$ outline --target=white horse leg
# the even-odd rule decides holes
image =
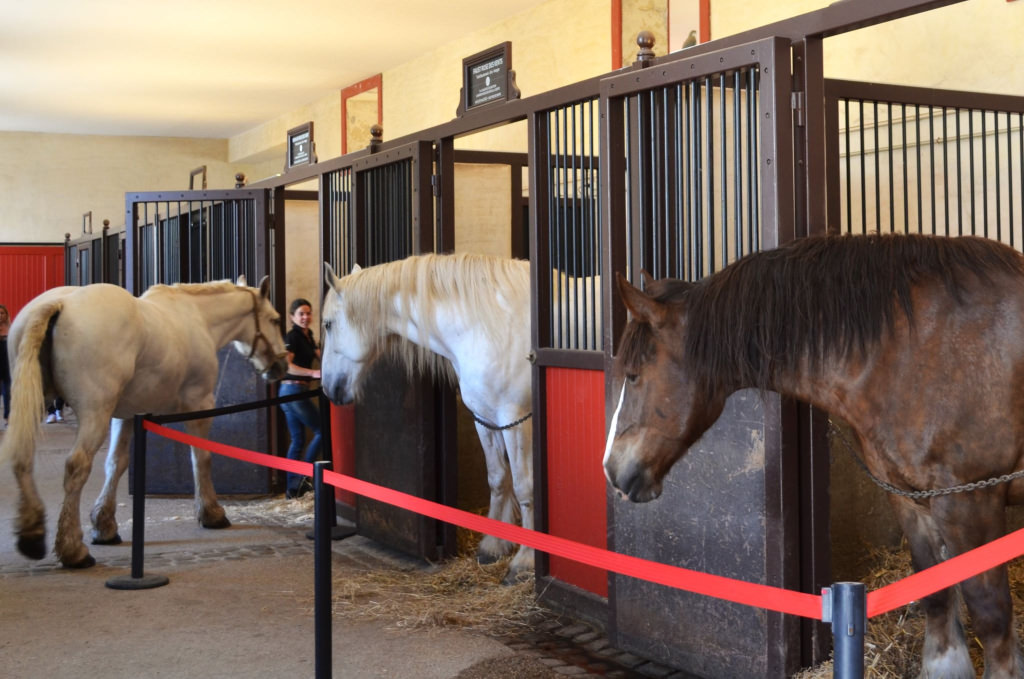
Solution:
[[[63,565],[69,568],[85,568],[94,565],[95,561],[84,544],[80,515],[81,492],[90,474],[94,456],[106,436],[106,425],[108,418],[81,414],[74,447],[65,464],[64,486],[65,496],[58,522],[55,549],[56,554]]]
[[[503,431],[504,441],[511,467],[513,486],[523,528],[534,529],[533,500],[533,461],[532,438],[532,420],[527,420],[516,427]],[[534,549],[520,545],[511,563],[506,582],[514,582],[521,574],[534,571],[535,566]]]
[[[490,491],[489,518],[510,523],[514,523],[517,518],[513,498],[508,461],[506,457],[504,440],[500,433],[488,429],[477,423],[476,428],[485,457],[488,484]],[[485,564],[492,563],[511,552],[513,548],[511,544],[490,535],[485,535],[478,546],[477,555],[479,562]]]
[[[129,464],[129,452],[133,428],[129,425],[130,421],[115,418],[111,420],[109,448],[105,462],[105,479],[104,484],[91,512],[92,530],[92,544],[112,545],[121,543],[116,517],[116,494],[119,481]]]
[[[195,488],[195,504],[198,522],[205,528],[226,528],[231,525],[222,506],[218,503],[211,475],[212,456],[209,451],[196,447],[191,447],[193,471]],[[185,422],[185,428],[191,435],[206,439],[212,423],[212,419],[206,418],[199,420]]]

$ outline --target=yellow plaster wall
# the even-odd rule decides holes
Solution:
[[[227,140],[144,137],[121,137],[9,132],[0,132],[0,221],[0,242],[25,242],[48,243],[63,242],[65,233],[81,234],[82,213],[93,211],[93,232],[101,229],[103,219],[109,219],[113,230],[124,226],[124,194],[129,191],[180,190],[188,189],[190,171],[206,164],[208,188],[229,188],[235,185],[234,173],[253,171],[249,165],[227,163]]]
[[[604,73],[609,70],[611,17],[609,0],[551,0],[530,11],[514,16],[487,29],[457,38],[443,47],[383,73],[383,124],[385,141],[453,120],[458,109],[462,59],[508,40],[512,42],[512,63],[523,98]],[[474,137],[471,145],[458,142],[460,148],[525,151],[525,126],[518,128],[506,126]]]
[[[989,0],[969,0],[958,4],[826,39],[824,43],[826,77],[928,87],[1024,95],[1024,61],[1021,57],[1020,42],[1024,32],[1024,3]],[[746,0],[714,0],[711,4],[712,38],[724,37],[832,4],[826,0],[779,0],[769,3],[752,3]]]

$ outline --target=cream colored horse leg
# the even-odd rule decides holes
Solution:
[[[132,420],[111,419],[109,448],[105,462],[105,479],[104,484],[91,512],[92,530],[92,543],[108,545],[121,543],[116,518],[116,495],[119,481],[129,464],[130,443],[133,431]]]
[[[93,566],[95,561],[84,544],[80,515],[81,493],[91,471],[94,456],[105,438],[108,418],[81,414],[74,447],[65,464],[64,487],[65,495],[58,523],[55,547],[56,555],[64,566],[71,568],[83,568]]]
[[[217,499],[211,476],[212,455],[209,451],[196,447],[191,447],[192,461],[195,489],[195,503],[198,523],[206,528],[225,528],[231,525]],[[186,429],[191,435],[206,439],[213,419],[207,418],[184,423]]]
[[[476,423],[476,429],[484,451],[488,483],[490,490],[489,518],[511,523],[516,521],[516,511],[508,462],[506,457],[504,440],[500,432],[494,432]],[[512,551],[514,545],[485,534],[477,550],[478,562],[483,563],[492,563]]]
[[[15,533],[18,537],[17,545],[18,551],[27,557],[38,560],[46,557],[46,543],[45,539],[46,529],[45,511],[43,503],[34,480],[34,453],[14,462],[13,471],[20,493],[19,511],[15,523]]]
[[[532,420],[528,420],[515,427],[504,431],[503,434],[512,474],[513,487],[521,518],[523,528],[534,529],[533,498]],[[506,582],[515,581],[520,574],[533,571],[535,567],[534,550],[521,544],[511,563]]]

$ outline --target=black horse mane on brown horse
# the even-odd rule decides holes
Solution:
[[[876,234],[864,236],[818,236],[799,239],[777,249],[751,254],[695,284],[668,278],[653,282],[647,293],[686,315],[684,358],[688,375],[706,394],[724,385],[769,389],[776,374],[791,373],[804,365],[813,370],[829,359],[843,359],[865,354],[882,340],[884,332],[891,330],[900,311],[913,323],[912,289],[927,282],[940,282],[957,303],[963,303],[963,292],[971,279],[991,284],[993,273],[1024,274],[1024,257],[999,242],[975,237],[949,238],[920,235]],[[623,336],[621,350],[626,371],[637,372],[651,348],[652,329],[646,323],[631,323]]]

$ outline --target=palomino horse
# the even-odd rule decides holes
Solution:
[[[361,269],[357,266],[351,274],[339,279],[325,262],[325,276],[330,287],[323,304],[322,390],[334,403],[343,404],[358,398],[370,365],[381,355],[393,355],[412,371],[452,378],[457,382],[464,405],[473,413],[485,456],[491,498],[488,517],[513,522],[518,511],[523,527],[533,528],[532,422],[528,419],[532,405],[529,322],[530,314],[529,262],[477,255],[433,255],[427,254]],[[510,552],[513,546],[486,535],[477,549],[481,562],[493,561]],[[520,546],[511,564],[508,579],[533,568],[533,550]]]
[[[657,499],[666,473],[720,416],[727,397],[737,389],[751,387],[797,397],[848,421],[860,443],[863,461],[872,475],[897,489],[889,497],[909,542],[915,569],[923,569],[1001,536],[1005,531],[1004,506],[1024,501],[1024,274],[1024,257],[1008,247],[986,239],[888,235],[804,238],[779,249],[750,255],[696,284],[667,279],[653,282],[644,293],[619,277],[617,286],[630,315],[614,365],[613,382],[616,402],[603,463],[609,483],[635,503]],[[1024,670],[1016,636],[1005,565],[963,582],[960,587],[984,654],[986,677],[1023,677]],[[959,616],[957,596],[952,588],[925,598],[926,626],[921,677],[975,677]],[[1011,479],[973,490],[956,487],[1007,475]],[[920,491],[958,490],[933,496]]]
[[[17,316],[9,334],[10,361],[13,371],[11,420],[0,446],[0,460],[11,459],[21,496],[16,527],[19,551],[36,560],[45,557],[45,513],[33,479],[35,444],[45,400],[58,395],[73,407],[78,419],[76,441],[65,465],[65,497],[58,524],[55,551],[64,567],[82,568],[96,563],[83,541],[79,509],[82,488],[88,478],[95,453],[104,440],[109,422],[110,438],[105,484],[92,512],[93,544],[120,543],[115,516],[116,485],[127,466],[132,425],[126,421],[138,413],[167,414],[212,408],[218,371],[217,351],[230,342],[268,379],[277,380],[288,370],[278,316],[268,298],[268,279],[264,279],[259,289],[246,287],[242,277],[237,285],[227,281],[203,284],[156,285],[138,299],[120,287],[107,284],[54,288],[33,299]],[[219,528],[231,525],[217,500],[210,476],[210,452],[192,447],[197,518],[204,527]],[[212,421],[205,419],[185,423],[189,433],[205,438]]]

